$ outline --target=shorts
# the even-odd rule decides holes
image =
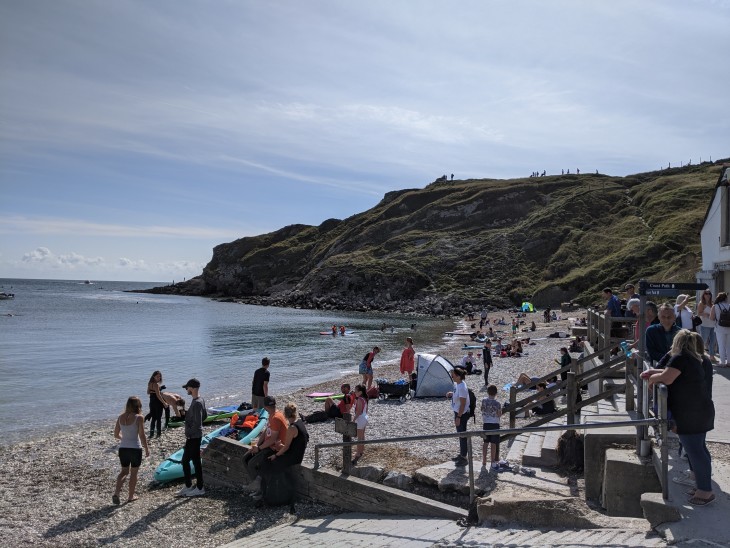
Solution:
[[[358,430],[362,430],[366,427],[368,423],[368,419],[367,415],[363,414],[354,419]]]
[[[485,435],[483,438],[485,443],[489,443],[500,444],[500,437],[497,433],[497,435]],[[497,423],[483,423],[483,430],[487,431],[492,430],[499,430],[501,426]]]
[[[364,360],[360,363],[359,368],[359,374],[363,375],[368,373],[367,372],[368,366],[366,361]]]
[[[122,467],[125,468],[131,466],[132,468],[136,468],[140,467],[142,460],[142,449],[132,448],[119,448],[118,453],[120,462]]]

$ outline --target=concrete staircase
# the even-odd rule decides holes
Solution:
[[[505,458],[511,463],[516,463],[530,467],[555,467],[558,463],[557,447],[558,441],[563,431],[539,432],[538,433],[522,434],[513,439],[509,447],[509,450]],[[564,416],[546,424],[550,426],[566,424]]]

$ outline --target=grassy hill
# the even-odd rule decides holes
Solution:
[[[215,246],[213,258],[200,276],[164,291],[232,297],[254,303],[321,308],[400,310],[404,312],[451,313],[487,304],[504,308],[529,297],[540,307],[571,299],[584,303],[595,302],[602,286],[616,287],[643,277],[659,281],[692,281],[701,264],[699,230],[720,171],[720,165],[704,164],[621,177],[598,175],[569,175],[506,180],[481,179],[432,183],[424,188],[389,192],[374,208],[344,220],[331,219],[318,226],[292,225],[274,232]]]

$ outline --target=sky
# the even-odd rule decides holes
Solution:
[[[622,175],[730,156],[730,0],[495,1],[369,0],[187,1],[0,0],[0,277],[178,282],[201,273],[215,245],[297,224],[317,225],[330,218],[342,219],[374,207],[388,191],[425,186],[444,173],[459,178],[518,178],[540,170],[552,175],[566,169]]]

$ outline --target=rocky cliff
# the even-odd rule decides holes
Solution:
[[[152,291],[226,297],[253,303],[286,306],[452,314],[484,305],[507,307],[529,298],[538,306],[553,305],[569,299],[584,303],[595,302],[602,286],[616,287],[642,277],[664,281],[690,281],[700,265],[699,230],[721,167],[707,163],[699,165],[622,177],[598,175],[571,175],[509,180],[438,181],[423,188],[389,192],[374,208],[344,220],[331,219],[318,226],[292,225],[262,236],[249,237],[216,246],[211,260],[199,277]]]

